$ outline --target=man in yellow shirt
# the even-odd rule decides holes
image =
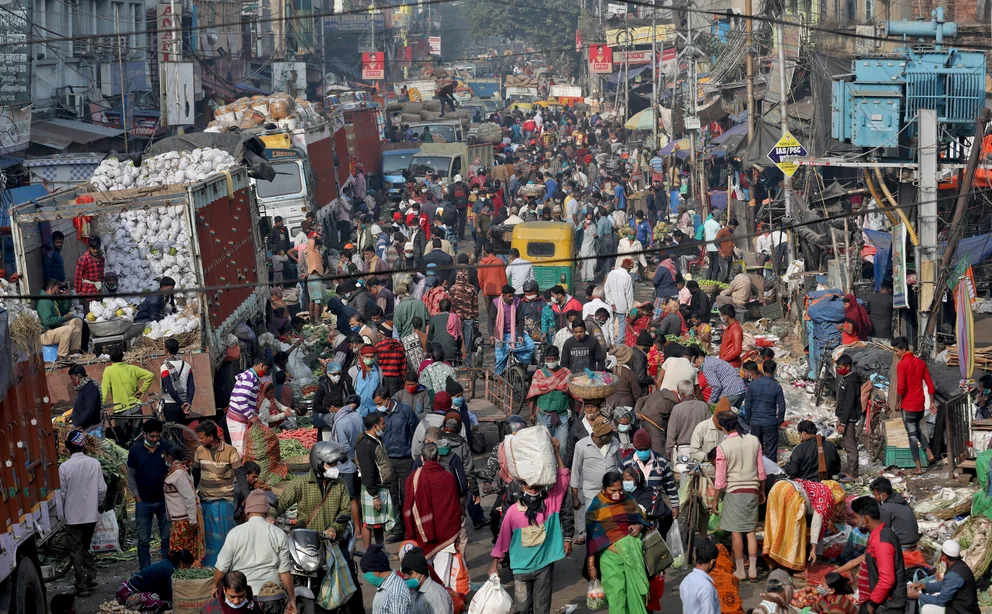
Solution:
[[[124,354],[122,350],[116,349],[110,352],[112,364],[104,370],[102,378],[102,402],[107,405],[108,397],[113,400],[115,416],[136,416],[141,414],[141,409],[138,404],[153,382],[155,376],[152,372],[136,366],[124,363]],[[112,438],[125,447],[129,444],[133,434],[139,425],[137,420],[117,420],[112,426]]]

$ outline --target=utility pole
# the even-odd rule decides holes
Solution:
[[[754,68],[753,34],[752,5],[752,0],[745,0],[746,20],[746,84],[747,106],[747,131],[748,145],[754,140],[755,122]]]
[[[652,39],[652,54],[651,59],[652,81],[652,105],[653,137],[652,148],[657,149],[659,141],[658,136],[658,122],[660,118],[658,103],[658,77],[659,79],[657,57],[658,53],[657,48],[656,23],[656,0],[652,0],[652,13],[651,17]]]
[[[786,82],[786,71],[784,45],[783,24],[776,25],[777,41],[777,52],[779,65],[780,99],[781,133],[783,137],[789,131],[788,124],[788,112]],[[788,219],[792,214],[792,179],[788,174],[784,174],[783,188],[785,204],[785,215]],[[749,109],[749,121],[751,115]]]
[[[124,144],[125,154],[127,154],[129,149],[128,138],[128,131],[133,122],[129,126],[128,121],[128,110],[126,105],[127,91],[127,85],[125,82],[125,73],[123,67],[123,56],[120,35],[120,23],[119,6],[115,4],[115,16],[117,40],[119,69],[120,73],[119,78],[121,90],[121,101],[122,105],[121,112],[121,126],[124,130]],[[175,15],[173,12],[173,17],[175,20]],[[132,118],[134,113],[132,109]]]
[[[917,330],[926,330],[931,302],[937,295],[937,289],[932,285],[935,281],[936,273],[937,221],[938,210],[937,206],[938,140],[937,111],[932,109],[920,109],[918,122],[919,130],[919,175],[918,200],[919,204],[917,222],[920,242],[916,249],[916,268],[920,285],[918,305],[919,322]]]

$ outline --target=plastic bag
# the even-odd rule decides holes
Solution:
[[[468,608],[468,614],[509,614],[512,610],[513,602],[509,594],[503,588],[497,574],[492,574],[489,579],[473,598]]]
[[[667,536],[666,541],[673,558],[672,568],[678,569],[683,567],[685,563],[685,553],[679,528],[678,522],[674,522],[671,527]]]
[[[542,425],[523,429],[510,438],[506,439],[504,446],[507,463],[507,468],[512,478],[527,484],[537,486],[550,486],[555,484],[557,476],[556,467],[556,458],[548,431]]]
[[[119,539],[119,527],[115,512],[112,510],[101,514],[97,522],[90,545],[91,552],[97,553],[120,552]]]
[[[599,579],[595,579],[590,582],[587,591],[587,608],[590,610],[597,610],[606,606],[606,597],[605,592]]]

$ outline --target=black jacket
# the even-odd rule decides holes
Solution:
[[[92,380],[78,390],[76,399],[74,403],[72,415],[72,423],[74,427],[83,430],[98,424],[101,422],[101,412],[102,396],[100,386]]]
[[[454,262],[453,258],[439,248],[435,248],[423,257],[423,261],[424,265],[434,264],[438,267],[437,276],[448,279],[448,285],[449,289],[454,283],[457,270],[453,267]]]
[[[853,370],[847,375],[838,379],[836,416],[838,420],[838,425],[845,425],[858,422],[862,414],[861,389],[863,383],[862,376]]]
[[[970,567],[962,560],[958,560],[949,567],[945,574],[956,574],[963,578],[964,583],[954,594],[950,601],[944,605],[946,614],[978,614],[981,610],[978,602],[976,581]]]
[[[920,539],[918,524],[914,511],[900,493],[893,493],[885,502],[880,505],[881,519],[884,524],[894,532],[903,548],[915,545]]]
[[[813,481],[819,481],[818,470],[818,454],[817,441],[815,437],[798,444],[783,469],[790,479],[801,479]],[[835,476],[839,474],[841,469],[841,462],[836,447],[824,439],[823,446],[826,468],[828,476]]]
[[[350,377],[347,373],[342,372],[340,381],[336,384],[330,381],[329,377],[325,375],[319,378],[314,398],[313,409],[314,413],[328,413],[330,407],[341,407],[345,405],[345,400],[355,393]]]
[[[894,546],[895,562],[894,561],[895,583],[888,599],[883,603],[873,605],[877,606],[884,606],[884,612],[903,612],[907,602],[907,588],[905,568],[900,542],[895,533],[886,525],[881,528],[880,541]],[[879,581],[878,564],[871,552],[866,552],[864,565],[867,565],[869,585],[873,590]]]
[[[292,243],[291,243],[288,229],[285,226],[281,228],[277,228],[273,227],[268,237],[268,246],[270,251],[274,253],[280,250],[287,252],[291,249]]]
[[[688,310],[689,314],[698,312],[704,322],[709,322],[711,317],[710,308],[710,300],[707,294],[701,289],[694,294],[691,294]]]
[[[368,492],[370,497],[376,497],[383,483],[376,460],[376,450],[382,445],[379,440],[369,436],[367,432],[363,432],[358,438],[355,445],[355,456],[361,475],[361,484]]]

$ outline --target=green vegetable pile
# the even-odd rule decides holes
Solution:
[[[730,286],[727,283],[713,280],[703,279],[699,279],[695,281],[697,281],[698,285],[703,286],[715,286],[722,290]]]
[[[294,439],[279,439],[280,457],[284,459],[309,454],[309,450],[301,443]]]
[[[297,428],[313,428],[313,419],[309,416],[301,416],[296,419]]]
[[[189,567],[191,568],[178,569],[174,572],[173,577],[174,580],[199,580],[213,578],[214,576],[214,568],[210,567],[203,567],[199,568]]]
[[[685,347],[695,345],[705,350],[705,345],[698,338],[692,337],[683,337],[676,335],[666,335],[666,340],[679,344]]]

